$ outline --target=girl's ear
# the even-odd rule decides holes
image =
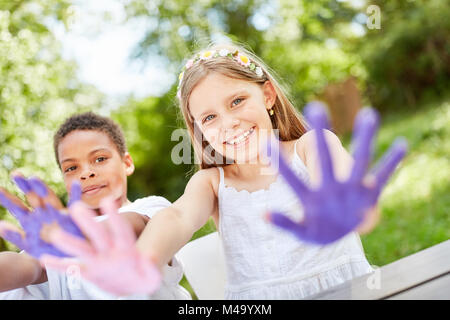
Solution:
[[[277,95],[275,89],[270,81],[266,81],[263,85],[264,102],[267,110],[270,110],[273,106],[275,103]]]
[[[129,176],[134,173],[135,167],[132,159],[130,154],[127,152],[126,151],[123,157],[123,161],[125,165],[125,172],[127,176]]]

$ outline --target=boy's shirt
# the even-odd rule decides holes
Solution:
[[[46,269],[47,273],[48,281],[40,284],[32,285],[3,292],[0,293],[0,299],[5,300],[79,300],[106,299],[140,299],[163,300],[178,300],[193,299],[188,291],[179,284],[183,274],[183,267],[181,263],[175,256],[172,260],[171,266],[167,265],[163,268],[163,280],[161,286],[156,292],[151,295],[133,295],[125,297],[118,297],[102,290],[79,276],[78,269],[68,270],[65,275],[49,268]],[[133,212],[147,216],[151,218],[160,210],[172,205],[167,199],[157,196],[150,196],[139,199],[128,205],[124,206],[119,209],[119,213],[129,212]],[[96,219],[101,221],[107,217],[101,216]]]

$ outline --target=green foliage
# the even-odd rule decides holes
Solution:
[[[64,23],[68,17],[70,9],[68,1],[43,1],[2,1],[0,7],[0,142],[0,185],[14,192],[17,190],[10,181],[9,176],[12,169],[19,169],[26,175],[38,175],[50,184],[62,198],[65,193],[59,169],[55,161],[53,149],[53,135],[56,129],[67,116],[73,113],[98,107],[102,97],[96,90],[79,82],[75,76],[76,65],[61,58],[61,46],[43,23],[44,18],[58,19]],[[0,207],[0,217],[10,219],[9,215],[5,215],[4,209]]]
[[[172,132],[180,127],[180,123],[177,119],[177,108],[168,94],[161,98],[152,97],[138,101],[131,100],[112,114],[112,118],[116,120],[122,127],[127,140],[128,149],[134,161],[136,169],[134,174],[128,178],[129,184],[129,199],[134,200],[149,195],[162,195],[171,201],[175,201],[183,192],[188,179],[188,172],[192,169],[190,164],[175,165],[171,158],[172,149],[180,141],[171,141]]]
[[[245,46],[258,55],[271,67],[275,70],[286,84],[298,106],[302,105],[313,96],[319,93],[330,82],[339,81],[351,75],[360,76],[363,72],[360,61],[355,54],[347,52],[341,46],[342,31],[350,22],[356,11],[346,4],[333,0],[307,1],[295,1],[281,0],[276,2],[259,0],[247,1],[234,0],[230,1],[209,0],[211,1],[177,0],[155,1],[133,0],[127,2],[126,8],[130,18],[143,17],[152,21],[134,56],[145,59],[151,54],[159,54],[168,59],[169,71],[178,74],[181,69],[182,61],[187,59],[193,52],[215,41],[232,40]]]
[[[403,136],[408,140],[409,148],[407,155],[382,193],[379,204],[381,211],[381,219],[379,224],[370,234],[363,236],[362,241],[370,264],[381,266],[446,240],[450,238],[450,102],[438,103],[434,102],[414,113],[403,111],[386,115],[377,138],[376,153],[377,157],[384,153],[396,136]]]
[[[361,53],[367,72],[367,95],[374,106],[383,111],[393,108],[410,108],[417,107],[419,101],[428,98],[445,94],[450,86],[450,7],[446,1],[436,0],[410,1],[373,1],[381,7],[381,29],[369,31],[367,35],[361,40]]]

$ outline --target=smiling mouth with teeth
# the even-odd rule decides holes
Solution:
[[[230,145],[234,146],[239,144],[246,140],[250,134],[251,135],[254,132],[255,128],[256,127],[253,127],[246,131],[242,134],[230,140],[225,141],[224,144]]]

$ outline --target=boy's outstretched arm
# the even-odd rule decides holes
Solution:
[[[9,252],[0,252],[0,292],[6,291],[23,287],[33,284],[41,283],[47,281],[46,269],[42,268],[38,260],[25,253]]]
[[[186,187],[184,194],[169,207],[160,211],[149,221],[137,242],[137,248],[143,255],[155,261],[160,269],[171,260],[175,253],[185,245],[191,238],[195,231],[199,229],[207,222],[209,217],[217,210],[217,202],[212,185],[212,176],[217,170],[213,168],[199,171],[191,178]]]

